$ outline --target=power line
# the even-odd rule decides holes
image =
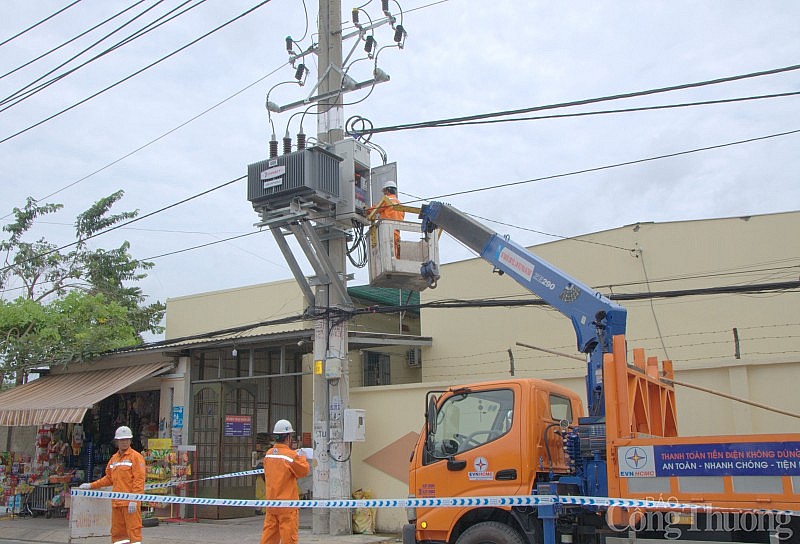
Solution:
[[[556,179],[569,176],[646,162],[735,145],[786,135],[798,133],[800,129],[792,131],[710,146],[668,154],[586,169],[526,180],[501,184],[451,193],[419,200],[431,200],[484,191],[497,189],[551,179]],[[246,179],[246,175],[224,183],[205,191],[126,222],[114,226],[108,229],[95,233],[90,239],[111,231],[152,216],[209,193],[227,186],[233,183]],[[46,255],[72,246],[77,243],[71,243],[41,255]],[[8,270],[10,266],[0,268],[0,272]]]
[[[38,254],[32,258],[39,258],[71,247],[129,225],[185,203],[245,179],[247,175],[228,181],[204,191],[141,216],[138,216],[122,223],[120,223],[86,237],[79,242],[74,242],[56,248],[49,251]],[[8,265],[0,268],[0,273],[13,268],[13,265]]]
[[[78,70],[84,66],[105,55],[109,50],[104,51],[80,65],[65,72],[31,89],[32,86],[71,62],[101,43],[108,38],[134,22],[137,19],[143,16],[166,0],[157,0],[155,3],[103,36],[98,40],[49,71],[1,100],[0,105],[7,105],[0,112],[5,111]]]
[[[648,162],[662,159],[669,158],[737,145],[800,133],[800,129],[773,134],[698,148],[639,159],[584,169],[558,174],[513,182],[486,187],[471,189],[438,195],[434,197],[430,197],[429,200],[439,199],[497,189],[571,176]]]
[[[263,231],[253,231],[250,232],[226,238],[187,248],[177,250],[145,258],[144,261],[149,261],[168,256],[170,256],[210,246],[250,236],[261,233]]]
[[[351,318],[357,315],[395,313],[411,309],[434,308],[440,309],[492,307],[503,306],[547,306],[542,299],[529,299],[516,304],[496,304],[491,301],[442,301],[438,303],[424,303],[413,305],[381,306],[376,305],[354,310],[345,311],[333,308],[326,308],[318,315],[311,316],[307,313],[295,315],[268,321],[264,321],[211,331],[199,334],[144,344],[135,348],[138,349],[172,345],[193,340],[212,340],[213,337],[245,332],[261,327],[296,322],[300,322],[323,315],[333,316],[341,314]],[[766,290],[793,290],[800,289],[800,281],[788,282],[783,286],[772,284],[764,284],[758,288]],[[685,290],[684,294],[680,295],[671,294],[666,296],[694,296],[706,294],[703,290]],[[707,288],[709,292],[736,287],[742,290],[752,290],[754,286],[729,286],[725,287]],[[655,296],[664,296],[658,292],[651,293],[641,293],[634,295],[644,299]],[[132,348],[121,348],[115,351],[127,351]]]
[[[270,2],[270,0],[263,0],[263,1],[239,15],[195,39],[181,47],[118,81],[83,99],[66,108],[15,133],[0,140],[0,144],[12,139],[33,129],[85,103],[132,78],[170,58],[234,22],[246,16]]]
[[[103,171],[146,148],[203,116],[261,82],[265,79],[273,75],[279,70],[288,64],[288,62],[284,64],[227,97],[180,124],[133,150],[85,176],[37,200],[44,200],[74,186],[83,181]],[[8,213],[0,219],[4,219],[12,214]]]
[[[201,117],[271,76],[288,64],[288,61],[263,76],[198,114],[137,148],[100,168],[51,193],[37,199],[39,201],[49,198],[105,170],[151,145]],[[405,11],[408,13],[419,10],[449,1],[450,0],[441,0]],[[111,19],[107,20],[92,28],[91,31]],[[140,1],[125,10],[128,10],[145,0]],[[0,219],[8,218],[12,213],[8,213]],[[303,4],[305,9],[305,1]],[[32,62],[42,57],[39,57]]]
[[[793,71],[800,69],[800,65],[792,65],[784,67],[715,79],[625,93],[538,106],[452,118],[367,129],[363,134],[375,134],[383,132],[421,128],[429,128],[438,126],[490,118],[528,113],[532,112],[578,106],[663,93],[718,84]]]
[[[47,73],[0,102],[0,104],[9,104],[0,110],[2,112],[18,104],[72,74],[91,63],[158,28],[204,3],[207,0],[199,0],[194,4],[179,12],[175,13],[193,0],[185,0],[183,3],[157,18],[83,63],[31,89],[24,90],[84,54],[109,37],[153,9],[165,0],[158,0],[155,4],[149,7],[113,31]]]
[[[446,123],[439,123],[432,126],[436,128],[500,123],[524,121],[582,117],[598,115],[662,110],[707,105],[711,105],[787,97],[800,95],[800,91],[771,94],[703,101],[684,103],[649,106],[596,111],[560,114],[502,119],[491,119]],[[413,127],[417,128],[431,128],[429,127]]]
[[[90,28],[42,54],[29,61],[28,61],[4,74],[0,75],[0,79],[12,74],[47,56],[56,51],[102,26],[119,16],[145,1],[146,0],[138,0],[137,2]]]
[[[21,31],[15,35],[0,42],[0,46],[2,46],[21,36],[52,18],[56,16],[79,3],[82,0],[76,0],[71,3],[29,27]]]

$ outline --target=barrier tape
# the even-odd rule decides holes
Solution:
[[[139,494],[71,488],[71,494],[88,498],[152,502],[158,503],[221,506],[234,506],[258,508],[388,508],[509,506],[540,506],[558,504],[569,506],[622,507],[658,510],[718,511],[722,510],[741,511],[746,509],[726,508],[717,508],[707,505],[647,500],[598,497],[542,495],[469,497],[386,499],[269,500],[227,499]],[[758,509],[753,511],[760,513],[781,514],[795,516],[800,516],[799,511]]]
[[[263,475],[263,469],[254,469],[252,470],[235,472],[213,476],[192,480],[171,480],[164,482],[145,484],[145,490],[152,489],[157,489],[181,485],[195,482],[220,479],[245,476],[259,476]]]
[[[700,504],[634,499],[582,496],[531,495],[517,496],[457,497],[435,498],[300,500],[288,501],[183,497],[171,495],[136,494],[94,490],[81,490],[76,487],[71,489],[71,494],[89,498],[127,500],[161,503],[218,506],[236,506],[258,508],[272,507],[299,508],[407,508],[430,507],[521,506],[539,507],[545,505],[559,504],[565,506],[590,506],[600,508],[618,507],[702,512],[723,511],[739,512],[748,511],[765,514],[780,514],[800,517],[800,511],[767,509],[723,508]],[[263,476],[263,469],[259,469],[234,472],[192,480],[171,480],[166,482],[146,484],[144,490],[157,489],[195,482],[249,476]]]

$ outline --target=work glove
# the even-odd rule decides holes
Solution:
[[[137,503],[132,501],[128,503],[128,513],[132,514],[133,513],[136,511],[137,507]]]
[[[91,485],[88,483],[83,483],[79,485],[78,488],[82,490],[89,490],[91,489]]]

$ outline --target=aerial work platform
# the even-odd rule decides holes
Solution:
[[[439,261],[437,233],[425,234],[421,232],[420,223],[382,219],[374,222],[368,232],[367,241],[369,248],[369,268],[370,286],[421,291],[429,287],[435,287],[435,282],[425,278],[421,271],[423,265],[438,269]],[[395,249],[395,230],[400,233],[399,252]]]

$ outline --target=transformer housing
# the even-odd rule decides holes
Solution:
[[[248,199],[256,210],[285,208],[292,200],[298,199],[315,203],[321,208],[328,209],[340,200],[340,157],[320,147],[312,147],[261,161],[248,165]]]

